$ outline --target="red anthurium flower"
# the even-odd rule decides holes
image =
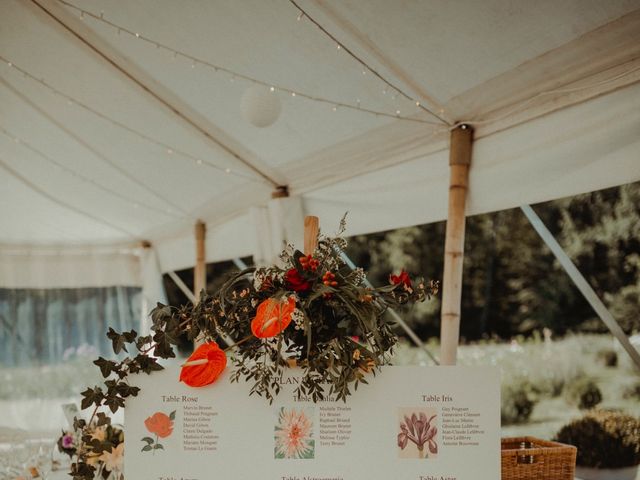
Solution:
[[[225,352],[214,342],[208,342],[198,347],[185,363],[187,364],[194,361],[201,360],[199,361],[207,360],[208,361],[195,365],[185,365],[182,368],[179,380],[192,387],[201,387],[213,383],[219,376],[226,367],[227,360]]]
[[[294,291],[298,292],[302,292],[306,291],[310,289],[312,285],[310,281],[306,280],[300,273],[297,269],[291,267],[285,274],[284,278],[286,287]]]
[[[411,288],[411,280],[408,273],[403,269],[399,275],[390,275],[389,279],[392,284],[397,285],[401,284],[405,286],[406,287]]]
[[[289,298],[280,300],[274,298],[270,298],[264,301],[258,306],[255,318],[252,320],[251,327],[253,335],[259,338],[266,338],[273,337],[282,332],[291,322],[292,318],[292,314],[296,307],[295,299]]]

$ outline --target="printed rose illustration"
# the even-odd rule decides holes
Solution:
[[[410,442],[414,444],[417,449],[417,458],[433,458],[438,454],[437,436],[437,428],[435,424],[435,420],[436,414],[430,411],[425,410],[423,411],[415,411],[408,414],[401,415],[400,431],[397,436],[397,443],[402,452],[406,449]],[[406,455],[402,455],[403,458],[412,458],[408,451]],[[427,445],[428,451],[424,450]]]
[[[274,454],[274,458],[279,459],[313,459],[315,451],[315,441],[313,438],[313,408],[303,408],[299,409],[282,407],[279,411],[274,437],[275,443]]]
[[[155,435],[155,439],[150,437],[144,437],[140,440],[146,444],[142,448],[141,452],[152,451],[155,455],[155,451],[159,449],[164,450],[163,445],[158,442],[158,438],[167,438],[172,434],[176,412],[175,410],[168,415],[158,411],[144,421],[146,429],[151,433]]]

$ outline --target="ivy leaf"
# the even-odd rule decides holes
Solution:
[[[163,445],[159,444],[155,444],[153,447],[153,449],[160,449],[164,450],[164,449]]]
[[[102,357],[100,357],[92,363],[99,367],[102,375],[105,378],[109,377],[110,374],[117,369],[117,364],[114,362],[106,359]]]
[[[96,386],[95,388],[88,388],[84,391],[81,394],[83,398],[81,402],[81,409],[87,409],[93,404],[100,406],[104,398],[104,394],[101,388]]]
[[[169,416],[170,420],[174,420],[176,416],[176,410],[175,410],[171,412]]]
[[[93,480],[96,468],[84,462],[79,461],[75,463],[72,463],[71,468],[70,474],[74,480]]]
[[[110,425],[111,423],[111,418],[106,415],[106,414],[102,412],[98,412],[97,415],[97,419],[96,426]]]
[[[149,374],[154,371],[159,371],[165,369],[158,362],[155,358],[149,356],[144,354],[138,354],[134,360],[138,367],[139,371]]]
[[[151,445],[146,445],[140,450],[143,452],[147,451],[151,451],[152,449]]]
[[[104,405],[108,406],[110,410],[114,413],[121,407],[125,407],[125,402],[123,398],[116,395],[110,395],[104,399]]]
[[[76,417],[74,417],[73,426],[74,431],[79,431],[86,427],[86,420]]]
[[[145,442],[149,445],[153,444],[154,442],[154,440],[150,437],[144,437],[140,440]]]
[[[137,333],[134,329],[128,332],[119,333],[110,327],[107,333],[107,337],[112,341],[112,345],[114,353],[118,354],[122,351],[128,352],[128,351],[125,345],[127,343],[133,343],[137,337]]]

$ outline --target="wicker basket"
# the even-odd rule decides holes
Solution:
[[[576,447],[559,443],[539,439],[532,437],[517,437],[513,438],[503,438],[501,444],[501,480],[574,480],[574,475],[577,451]]]

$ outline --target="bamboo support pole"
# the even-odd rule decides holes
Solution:
[[[199,220],[195,226],[196,254],[196,261],[194,271],[194,295],[196,299],[196,302],[199,301],[202,290],[206,288],[206,262],[205,249],[206,227],[205,223]]]
[[[449,165],[450,163],[450,178],[448,212],[446,230],[441,313],[441,365],[455,365],[459,340],[462,284],[465,230],[465,212],[469,171],[471,159],[473,131],[468,125],[462,125],[451,131]]]
[[[306,216],[304,220],[304,251],[305,255],[312,255],[315,250],[317,246],[317,239],[319,231],[319,221],[318,217],[314,216]]]

